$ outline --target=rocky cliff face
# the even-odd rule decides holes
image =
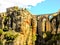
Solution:
[[[44,32],[52,32],[52,34],[60,33],[60,14],[59,14],[60,12],[59,13],[54,13],[54,14],[46,14],[46,15],[36,16],[36,15],[32,15],[27,9],[23,9],[22,7],[20,10],[18,7],[12,7],[7,9],[7,12],[4,13],[0,13],[0,29],[3,30],[4,34],[2,34],[3,35],[3,40],[6,40],[2,42],[4,43],[4,45],[6,45],[6,42],[8,42],[8,44],[7,45],[9,45],[10,44],[11,45],[11,43],[9,43],[9,42],[11,42],[10,40],[12,40],[13,41],[13,45],[39,45],[40,44],[40,42],[44,42],[44,40],[42,38],[43,38],[43,34]],[[16,38],[13,37],[11,37],[12,34],[18,34],[18,36],[16,36]],[[9,32],[9,36],[6,36],[5,33],[8,33]],[[10,35],[10,32],[14,32]],[[5,36],[6,38],[4,38]],[[12,35],[15,36],[15,35]],[[11,38],[13,38],[11,39]],[[1,36],[0,36],[1,37]],[[9,38],[10,38],[10,39]],[[13,39],[13,40],[12,39]]]
[[[26,9],[20,9],[17,7],[10,7],[12,8],[8,8],[6,13],[5,16],[3,12],[0,17],[1,18],[0,21],[1,19],[1,24],[0,25],[1,25],[0,29],[1,29],[5,32],[3,33],[8,32],[11,30],[13,31],[11,32],[15,32],[20,36],[17,36],[15,40],[13,42],[14,45],[35,45],[36,36],[37,22],[36,16],[32,16],[32,14],[30,14],[30,12]],[[4,44],[5,44],[6,41],[7,43],[7,38],[5,42],[3,40]],[[8,43],[7,45],[9,45]],[[2,14],[3,14],[3,15],[2,16]],[[3,27],[3,28],[2,29],[2,27]],[[9,37],[8,36],[8,38],[9,38]],[[4,40],[5,40],[5,39],[4,38]]]

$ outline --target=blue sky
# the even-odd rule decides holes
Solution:
[[[42,14],[47,14],[57,12],[60,8],[60,0],[45,0],[44,2],[40,3],[39,3],[35,6],[33,7],[32,5],[31,9],[29,9],[32,14],[39,14],[37,15]]]
[[[0,12],[5,12],[6,11],[6,7],[7,8],[15,6],[18,6],[19,8],[23,7],[21,8],[26,8],[33,14],[39,15],[40,14],[47,14],[57,12],[60,8],[60,0],[1,0],[0,3]]]

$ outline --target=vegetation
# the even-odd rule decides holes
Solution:
[[[36,41],[37,38],[36,35],[33,35],[33,41]]]
[[[57,40],[60,40],[60,33],[56,34],[52,34],[51,32],[44,32],[43,37],[43,38],[45,41],[45,45],[51,45],[55,44]]]
[[[2,41],[0,39],[0,45],[3,45]]]
[[[0,37],[3,33],[3,30],[1,28],[0,31]]]
[[[3,34],[3,30],[1,28],[0,30],[0,36],[2,35]],[[3,45],[1,38],[1,37],[0,38],[0,45]]]
[[[3,30],[4,32],[8,31],[8,27],[6,25]]]
[[[8,41],[12,41],[19,35],[17,34],[12,34],[15,32],[8,31],[10,32],[6,32],[4,36],[4,40],[5,39]]]

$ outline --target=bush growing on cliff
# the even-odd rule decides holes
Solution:
[[[43,35],[43,39],[45,40],[45,44],[48,45],[52,45],[57,43],[57,40],[60,40],[60,33],[56,34],[52,34],[51,32],[44,32]]]
[[[2,35],[3,31],[4,30],[0,29],[0,37]]]
[[[4,32],[8,31],[8,27],[6,25],[5,28],[3,30]]]
[[[13,32],[9,32],[11,31],[7,32],[4,36],[4,38],[8,41],[12,41],[19,35],[17,34],[13,34]]]
[[[51,32],[44,32],[43,37],[43,39],[47,41],[51,39],[52,35]]]
[[[3,45],[2,41],[0,39],[0,45]]]

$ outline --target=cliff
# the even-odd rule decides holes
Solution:
[[[1,33],[0,38],[0,39],[3,43],[3,45],[36,45],[36,44],[39,45],[40,41],[39,43],[40,39],[41,37],[42,39],[44,32],[51,32],[53,34],[60,33],[60,12],[55,13],[51,14],[37,15],[39,16],[31,14],[27,9],[20,8],[16,7],[11,7],[6,9],[8,10],[4,13],[0,13],[0,30],[4,33]],[[2,37],[4,38],[1,38]],[[38,42],[38,40],[39,40],[39,41]],[[37,42],[36,43],[36,41],[37,41]],[[37,44],[37,43],[38,43],[39,44]]]

